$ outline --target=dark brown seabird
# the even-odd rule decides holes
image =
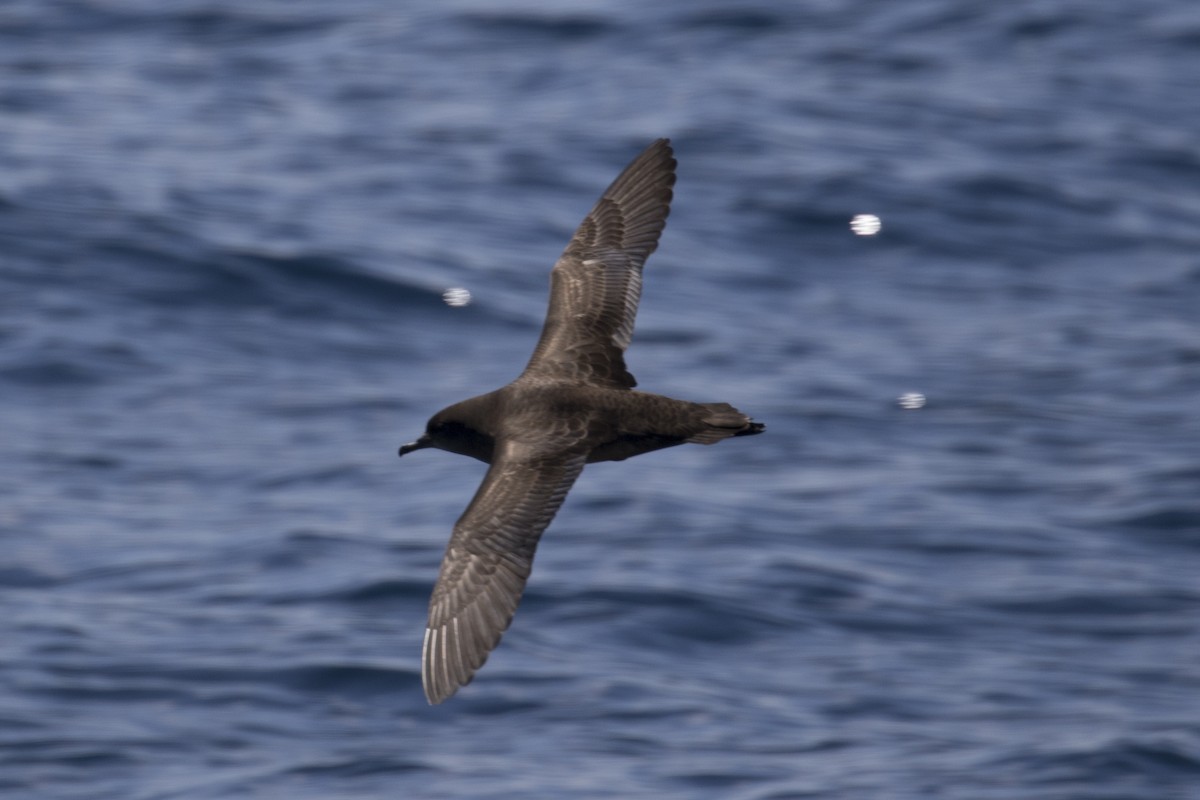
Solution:
[[[764,427],[726,403],[694,403],[637,391],[622,357],[631,340],[641,288],[643,264],[656,247],[669,212],[676,163],[668,139],[658,139],[625,168],[584,219],[552,270],[549,307],[539,342],[523,373],[506,387],[444,408],[432,417],[420,439],[399,448],[400,456],[429,446],[475,458],[491,465],[481,485],[454,527],[432,595],[422,654],[422,682],[429,703],[439,704],[472,680],[511,622],[531,569],[537,543],[586,463],[618,460],[685,443],[713,444],[726,438],[761,433]]]

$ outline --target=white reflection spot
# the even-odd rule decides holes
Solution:
[[[877,234],[881,228],[881,221],[878,216],[871,214],[858,214],[853,217],[850,223],[851,230],[857,235],[862,236],[869,236]]]
[[[442,296],[446,304],[453,307],[460,307],[468,305],[471,301],[471,294],[468,289],[460,287],[454,287],[446,289]]]
[[[914,392],[909,392],[900,396],[897,400],[897,402],[901,408],[912,410],[919,409],[925,406],[926,402],[926,398],[923,394]]]

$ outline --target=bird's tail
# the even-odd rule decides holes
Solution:
[[[736,436],[754,435],[763,432],[765,425],[754,421],[727,403],[698,404],[701,410],[701,420],[704,426],[702,430],[688,438],[687,442],[703,444],[713,444],[724,439]]]

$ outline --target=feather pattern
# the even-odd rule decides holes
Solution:
[[[428,701],[438,704],[470,681],[511,622],[530,573],[537,543],[584,466],[587,453],[546,455],[526,445],[507,443],[499,452],[475,496],[455,526],[432,595],[422,654],[422,679]]]
[[[642,267],[657,246],[669,212],[676,163],[668,141],[662,138],[651,145],[620,174],[581,223],[552,271],[549,309],[539,342],[524,374],[532,378],[565,379],[621,388],[632,388],[637,383],[625,366],[623,355],[632,338],[642,284]]]

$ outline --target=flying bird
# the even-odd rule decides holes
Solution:
[[[727,403],[695,403],[637,391],[622,356],[631,340],[641,290],[643,263],[656,248],[669,211],[676,164],[668,139],[658,139],[632,161],[612,183],[584,219],[551,272],[549,306],[541,335],[530,360],[519,378],[498,390],[451,405],[432,416],[420,438],[399,448],[399,455],[431,447],[478,459],[491,465],[481,485],[454,528],[433,590],[422,652],[422,683],[429,703],[439,704],[472,680],[511,622],[529,576],[537,544],[586,463],[618,460],[685,443],[713,444],[727,438],[761,433],[765,428]]]

